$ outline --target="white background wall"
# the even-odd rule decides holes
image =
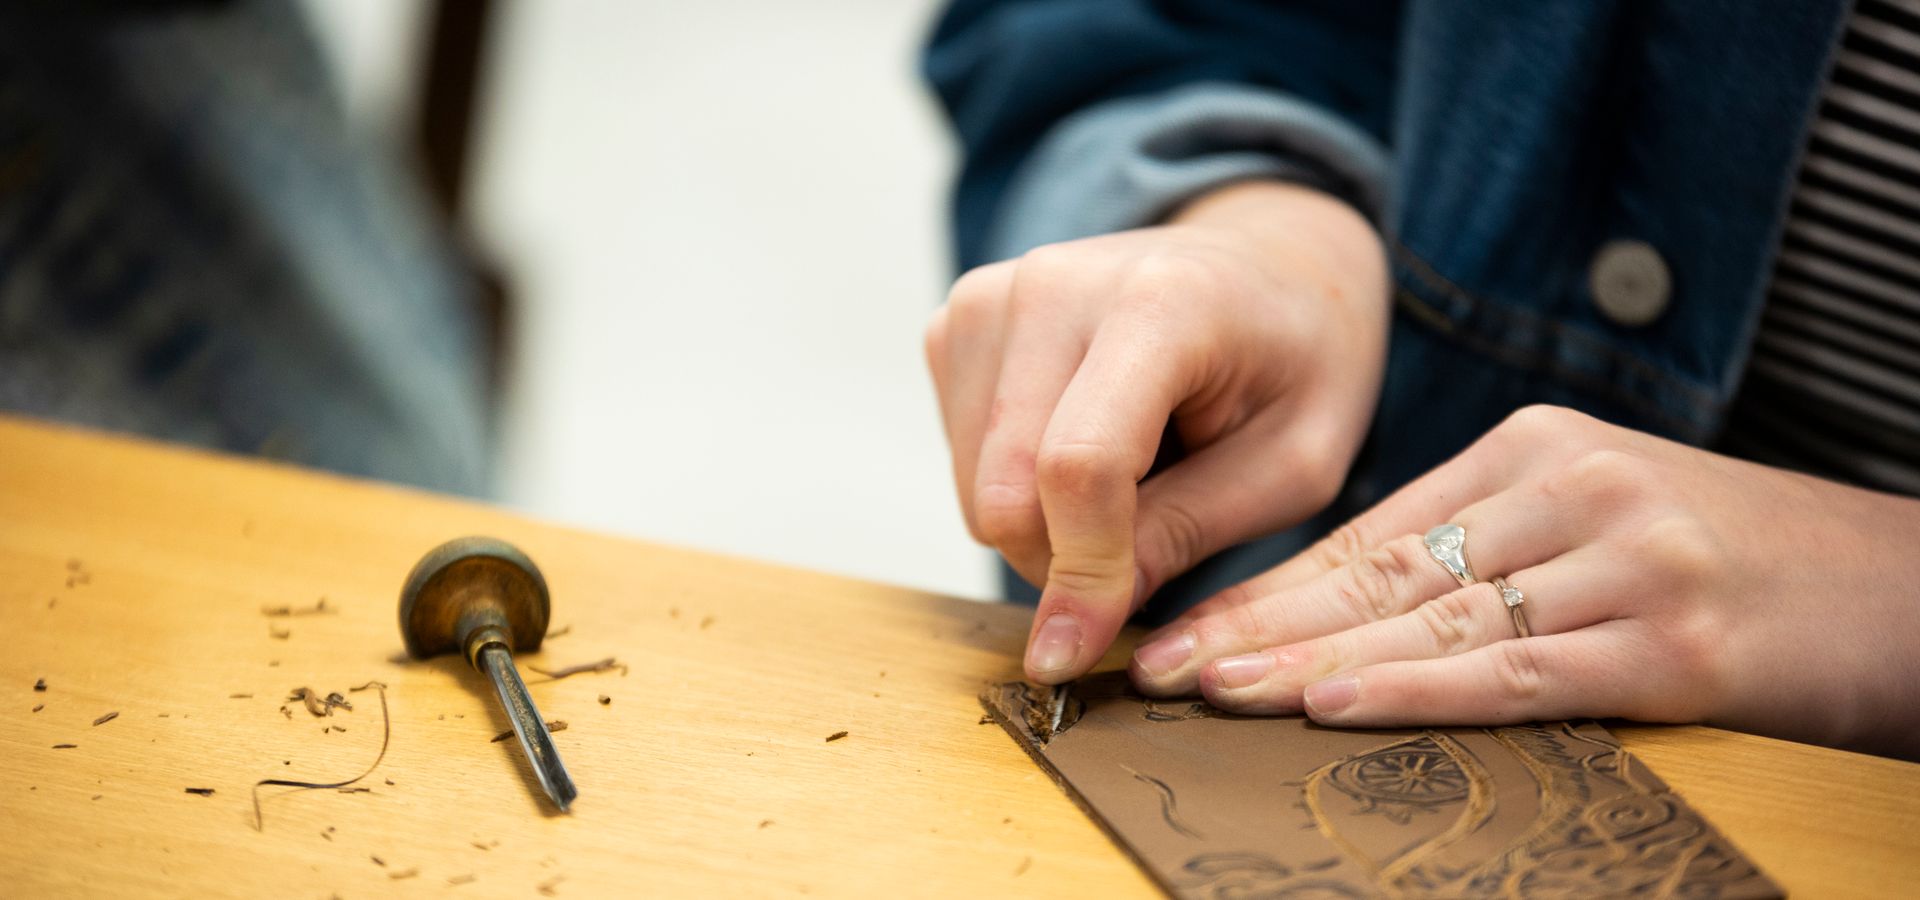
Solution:
[[[520,314],[501,452],[501,499],[535,514],[585,526],[976,597],[994,593],[990,559],[967,539],[953,499],[934,398],[920,358],[920,329],[947,283],[943,199],[953,160],[947,137],[914,69],[915,53],[938,3],[933,0],[707,0],[697,3],[620,0],[525,0],[504,4],[491,54],[473,209],[483,239],[508,268]],[[407,82],[417,66],[423,5],[417,0],[306,0],[340,72],[351,112],[373,133],[410,112]]]

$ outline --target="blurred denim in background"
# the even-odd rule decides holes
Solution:
[[[592,0],[206,0],[43,2],[0,9],[0,408],[481,496],[581,525],[973,596],[996,593],[991,557],[967,540],[951,490],[944,440],[920,357],[920,330],[951,276],[944,221],[953,150],[914,67],[938,0],[720,0],[695,5]],[[461,50],[473,51],[472,115],[448,196],[445,152],[425,136],[459,128]],[[509,316],[490,308],[490,262],[506,275]],[[475,6],[491,12],[480,35],[459,33],[472,19]]]
[[[331,82],[298,9],[288,0],[242,2],[17,4],[0,13],[0,405],[8,410],[471,494],[483,491],[487,475],[486,410],[472,276],[406,171],[350,140]]]

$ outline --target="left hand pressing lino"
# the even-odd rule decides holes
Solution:
[[[1920,500],[1864,491],[1691,448],[1551,406],[1520,410],[1466,450],[1291,560],[1204,602],[1150,637],[1134,655],[1131,677],[1150,697],[1200,692],[1221,709],[1256,714],[1307,714],[1323,724],[1354,727],[1499,724],[1578,717],[1622,717],[1651,722],[1705,722],[1741,730],[1913,757],[1920,756]],[[1462,587],[1429,553],[1421,536],[1447,521],[1463,526],[1477,583]],[[1521,591],[1532,636],[1522,639],[1492,579],[1499,575]]]

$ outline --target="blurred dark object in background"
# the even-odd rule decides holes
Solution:
[[[435,47],[422,134],[439,208],[401,164],[351,135],[315,42],[291,0],[222,2],[26,4],[0,11],[0,409],[471,494],[487,485],[488,379],[503,292],[488,288],[445,224],[457,213],[484,19],[473,18],[462,48]]]
[[[470,263],[476,290],[473,298],[486,353],[487,384],[490,400],[498,397],[508,356],[507,336],[511,334],[509,283],[497,260],[473,242],[463,203],[469,192],[469,168],[482,74],[491,26],[497,18],[494,0],[436,0],[433,6],[415,139],[422,173],[439,212]]]

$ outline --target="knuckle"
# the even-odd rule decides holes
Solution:
[[[1676,514],[1658,518],[1635,531],[1635,553],[1645,559],[1660,573],[1670,596],[1687,596],[1694,588],[1718,582],[1724,577],[1724,554],[1714,531],[1694,516]]]
[[[923,334],[923,348],[926,361],[931,368],[939,369],[943,366],[948,338],[950,310],[946,305],[936,309],[930,318]]]
[[[1241,617],[1238,608],[1233,608],[1196,618],[1190,629],[1197,647],[1202,648],[1219,648],[1237,646],[1240,632],[1231,620]]]
[[[988,335],[998,328],[998,300],[977,296],[965,296],[957,294],[950,298],[945,308],[942,338],[951,344],[956,341]]]
[[[1061,308],[1064,297],[1057,287],[1060,282],[1044,282],[1025,268],[1017,274],[1014,284],[1006,294],[1003,302],[1008,318],[1016,322],[1032,321],[1044,316],[1046,308]]]
[[[1493,670],[1500,689],[1507,698],[1519,701],[1531,701],[1541,696],[1544,690],[1544,675],[1531,640],[1512,640],[1493,645]]]
[[[1075,441],[1051,443],[1042,448],[1036,459],[1036,477],[1043,492],[1071,497],[1089,497],[1114,487],[1125,477],[1125,465],[1121,454],[1107,445],[1093,442]]]
[[[1161,554],[1152,560],[1141,560],[1143,567],[1149,565],[1163,571],[1148,574],[1156,576],[1186,569],[1203,554],[1208,546],[1208,530],[1202,520],[1183,504],[1169,502],[1158,509],[1150,527],[1158,533],[1159,539],[1155,544]]]
[[[1246,605],[1256,599],[1257,595],[1247,583],[1241,582],[1229,586],[1197,604],[1188,613],[1198,619],[1211,616],[1231,609]]]
[[[1331,428],[1313,428],[1294,437],[1293,462],[1303,477],[1292,482],[1289,486],[1312,510],[1324,509],[1337,498],[1344,484],[1349,466],[1350,454],[1344,452],[1344,442]]]
[[[1224,610],[1215,615],[1207,617],[1195,630],[1197,645],[1207,647],[1221,647],[1238,646],[1267,632],[1260,602],[1251,602]]]
[[[1069,242],[1055,242],[1041,245],[1028,250],[1018,258],[1017,268],[1023,275],[1043,275],[1073,270],[1082,266],[1085,255],[1080,248]]]
[[[1468,602],[1467,591],[1457,591],[1438,597],[1419,606],[1415,612],[1422,624],[1426,626],[1440,655],[1452,656],[1478,645],[1474,637],[1477,630],[1475,618]]]
[[[963,518],[966,529],[971,539],[976,543],[986,546],[992,546],[985,533],[979,526],[978,518],[970,506],[964,506],[963,511]]]
[[[1143,298],[1162,298],[1175,293],[1200,297],[1213,296],[1225,283],[1225,275],[1218,263],[1199,254],[1178,249],[1162,249],[1142,256],[1133,263],[1127,274],[1126,285]]]
[[[1363,558],[1347,566],[1348,577],[1340,579],[1334,587],[1335,600],[1341,607],[1351,611],[1359,621],[1376,621],[1386,617],[1385,611],[1377,604],[1377,569],[1371,561]]]
[[[1349,521],[1337,527],[1306,551],[1311,561],[1324,571],[1331,571],[1341,567],[1365,553],[1371,547],[1357,521]]]
[[[1529,404],[1509,414],[1499,427],[1503,430],[1526,432],[1554,432],[1564,430],[1585,417],[1582,413],[1566,407],[1550,404]]]
[[[1380,558],[1381,569],[1395,580],[1397,586],[1417,581],[1413,573],[1417,571],[1424,573],[1441,571],[1432,558],[1421,535],[1407,535],[1383,545],[1376,551]]]
[[[963,521],[966,529],[972,540],[984,546],[993,546],[988,537],[981,527],[975,506],[976,492],[970,483],[963,483],[958,486],[957,494],[959,498]]]
[[[1032,526],[1039,513],[1038,499],[1030,492],[1013,485],[992,484],[983,486],[976,491],[973,507],[981,542],[997,547],[1006,547],[1024,543],[1031,537]]]
[[[1717,617],[1701,610],[1695,610],[1664,626],[1661,639],[1663,644],[1659,656],[1678,678],[1689,686],[1688,696],[1705,708],[1713,708],[1722,694],[1727,675],[1722,650],[1726,645],[1727,631]],[[1674,710],[1684,716],[1692,713],[1688,710]]]
[[[1363,621],[1379,621],[1398,614],[1397,589],[1405,582],[1407,570],[1402,554],[1390,546],[1364,553],[1347,565],[1345,577],[1335,580],[1334,589],[1339,602],[1359,615]]]
[[[1086,249],[1073,242],[1045,244],[1029,250],[1016,261],[1001,291],[1003,302],[1023,312],[1032,311],[1041,304],[1054,305],[1062,300],[1061,289],[1084,283],[1102,268],[1102,264]]]
[[[974,507],[974,490],[964,476],[956,472],[955,479],[956,495],[958,499],[965,528],[971,539],[982,545],[989,545],[979,526],[978,520]]]
[[[1540,486],[1549,501],[1574,505],[1578,508],[1620,508],[1630,503],[1648,489],[1653,475],[1650,465],[1641,457],[1613,448],[1586,451],[1548,475]]]
[[[955,280],[948,292],[948,308],[962,311],[995,304],[1005,296],[1007,286],[1006,269],[1002,264],[991,264],[970,269]]]
[[[1064,591],[1069,596],[1099,596],[1103,592],[1111,591],[1116,581],[1130,575],[1130,565],[1123,560],[1078,554],[1071,556],[1054,555],[1047,572],[1047,588]]]
[[[1559,442],[1585,434],[1596,420],[1585,414],[1565,407],[1548,404],[1533,404],[1514,411],[1494,429],[1492,433],[1504,439],[1530,445]]]

